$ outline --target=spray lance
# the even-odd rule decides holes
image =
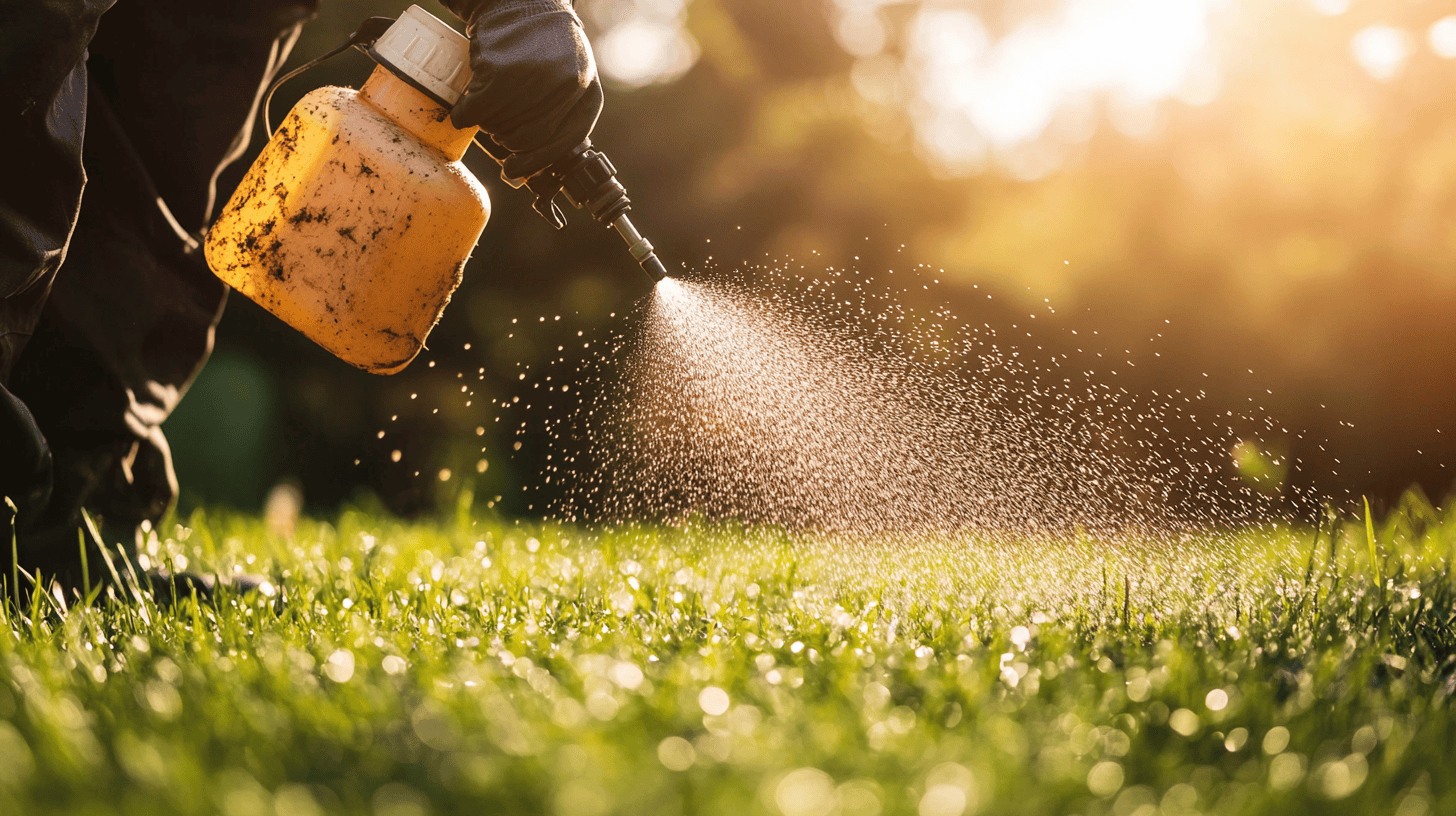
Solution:
[[[585,209],[598,221],[614,228],[627,244],[630,253],[655,283],[666,277],[666,269],[656,255],[652,244],[638,232],[628,216],[630,202],[624,187],[616,177],[616,169],[604,154],[592,148],[589,139],[575,149],[570,157],[558,162],[525,182],[525,186],[538,196],[533,208],[557,229],[565,227],[565,221],[554,199],[559,191],[576,209]]]
[[[469,41],[454,28],[415,5],[397,19],[370,17],[346,42],[278,79],[264,98],[264,123],[271,137],[206,236],[203,249],[209,266],[221,279],[345,361],[376,374],[400,372],[417,355],[460,281],[465,263],[490,217],[490,197],[461,161],[472,143],[503,162],[478,136],[477,127],[455,128],[449,113],[470,82]],[[611,162],[586,139],[566,157],[527,179],[506,179],[513,187],[525,186],[537,197],[533,208],[557,228],[565,226],[558,196],[619,232],[633,257],[655,282],[664,278],[667,270],[627,216],[631,204]],[[325,86],[306,93],[274,131],[268,123],[268,105],[279,84],[349,48],[365,51],[378,65],[361,89]]]

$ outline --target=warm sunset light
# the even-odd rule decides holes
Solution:
[[[1000,816],[1456,816],[1456,3],[1451,0],[417,0],[233,2],[7,2],[0,18],[0,126],[9,161],[0,176],[0,814],[153,816]]]

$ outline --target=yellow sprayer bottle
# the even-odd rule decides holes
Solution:
[[[371,373],[390,374],[402,370],[418,353],[461,280],[463,268],[489,217],[488,193],[461,161],[477,130],[454,128],[448,112],[470,81],[469,41],[453,28],[414,5],[377,37],[370,54],[380,63],[361,90],[324,86],[305,95],[278,127],[207,235],[204,254],[211,269],[224,281],[342,359]]]

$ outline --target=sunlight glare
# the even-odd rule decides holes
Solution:
[[[1141,109],[1179,93],[1184,85],[1206,73],[1209,18],[1214,0],[1070,0],[1058,15],[1023,24],[993,43],[978,15],[965,9],[926,7],[917,13],[906,34],[907,70],[918,91],[911,111],[922,146],[945,165],[974,163],[987,142],[1003,154],[1041,138],[1061,111],[1107,93],[1125,109]],[[973,129],[980,138],[951,134],[949,123]]]
[[[1351,0],[1310,0],[1311,5],[1319,12],[1327,16],[1338,16],[1348,11],[1351,5]]]
[[[1451,15],[1443,18],[1434,23],[1429,30],[1429,41],[1432,49],[1438,56],[1448,59],[1456,58],[1456,15]]]
[[[836,39],[848,54],[858,57],[870,57],[881,53],[887,43],[888,36],[885,27],[873,9],[857,6],[845,10],[835,26],[834,31]]]
[[[1380,81],[1390,81],[1400,74],[1411,50],[1407,35],[1404,31],[1385,24],[1376,24],[1361,29],[1352,39],[1350,45],[1351,54],[1359,65],[1373,78]]]
[[[630,16],[613,24],[598,40],[596,55],[602,72],[616,82],[633,87],[673,81],[681,77],[695,62],[698,56],[698,45],[685,28],[685,3],[666,1],[652,3],[605,4],[606,9],[621,11],[623,6],[631,8]]]

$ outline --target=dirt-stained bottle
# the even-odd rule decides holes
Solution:
[[[343,360],[373,373],[390,374],[401,370],[417,355],[460,281],[463,268],[490,215],[486,191],[461,161],[477,130],[454,128],[448,110],[469,82],[468,39],[443,22],[414,5],[378,39],[373,52],[380,63],[361,90],[324,86],[304,96],[278,127],[209,232],[205,244],[206,260],[220,278]]]

